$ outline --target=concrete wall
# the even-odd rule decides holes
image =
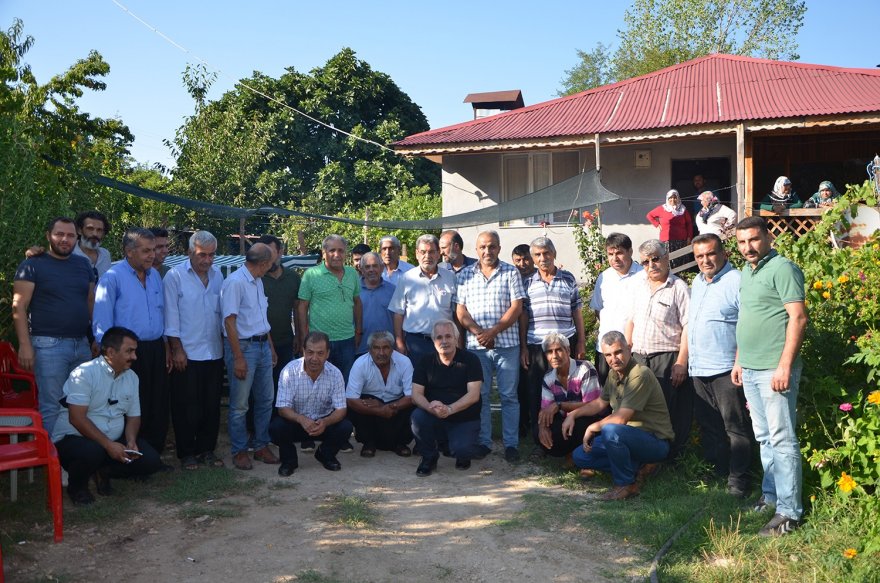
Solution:
[[[669,141],[649,144],[601,146],[602,182],[611,191],[621,196],[620,200],[600,205],[604,235],[616,231],[628,233],[636,247],[643,241],[657,236],[657,230],[648,223],[645,217],[648,211],[662,203],[671,182],[671,160],[676,159],[693,159],[717,157],[729,157],[731,166],[731,183],[736,183],[736,159],[735,137]],[[442,167],[443,216],[450,216],[496,204],[500,201],[502,178],[502,153],[444,156]],[[509,262],[511,249],[521,243],[527,243],[539,236],[549,236],[554,242],[558,251],[557,262],[580,278],[581,266],[570,227],[563,225],[501,227],[497,224],[458,228],[465,243],[466,255],[474,256],[476,236],[481,230],[496,229],[501,237],[502,259]],[[635,168],[635,150],[651,150],[651,168]],[[595,168],[595,154],[592,148],[581,150],[581,162],[589,169]]]

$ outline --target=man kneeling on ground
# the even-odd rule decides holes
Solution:
[[[623,334],[613,330],[601,338],[602,352],[611,370],[599,398],[571,412],[563,422],[562,433],[565,438],[572,434],[578,417],[594,415],[610,405],[612,413],[587,427],[583,439],[583,448],[575,449],[572,460],[580,468],[610,472],[615,487],[603,496],[602,500],[623,500],[637,495],[645,478],[656,471],[658,462],[666,459],[674,435],[662,390],[658,381],[650,369],[635,362],[630,348]]]
[[[557,332],[550,332],[543,339],[542,348],[551,370],[543,377],[538,425],[538,436],[540,445],[550,455],[556,457],[566,456],[583,443],[583,437],[588,426],[604,417],[608,411],[601,411],[594,415],[578,417],[570,434],[565,438],[562,433],[563,421],[574,411],[585,406],[599,397],[601,390],[596,369],[589,361],[571,359],[570,343],[567,337]]]
[[[277,473],[283,477],[290,476],[299,465],[295,442],[307,440],[321,440],[322,444],[315,450],[314,456],[327,470],[337,471],[342,468],[336,456],[343,444],[347,442],[352,432],[352,424],[346,417],[345,385],[341,371],[328,361],[330,354],[330,339],[324,332],[312,331],[305,338],[303,344],[303,357],[290,362],[280,373],[277,401],[278,416],[271,421],[269,431],[272,441],[278,446],[281,464]]]
[[[361,457],[374,457],[377,449],[392,451],[405,458],[412,454],[408,445],[413,438],[410,422],[413,367],[408,357],[394,350],[394,335],[387,331],[378,331],[371,333],[367,340],[368,353],[361,356],[356,360],[350,372],[346,395],[349,418],[355,426],[357,440],[363,444],[361,451]]]
[[[69,473],[67,493],[75,505],[88,505],[95,500],[88,487],[89,477],[94,477],[98,494],[111,495],[110,477],[125,477],[144,476],[154,473],[162,467],[159,455],[144,439],[137,438],[141,420],[137,375],[129,369],[136,359],[137,337],[134,332],[122,327],[110,327],[101,339],[102,355],[73,369],[63,388],[62,408],[55,425],[53,436],[62,467]]]
[[[412,429],[415,436],[417,450],[422,457],[416,473],[420,477],[429,476],[436,468],[439,455],[437,442],[447,436],[450,452],[456,459],[456,468],[462,470],[469,469],[475,450],[480,429],[481,387],[483,380],[482,366],[475,354],[458,348],[459,330],[451,320],[439,319],[433,324],[432,333],[436,353],[424,356],[416,366],[413,377],[412,400],[417,407],[412,414]]]

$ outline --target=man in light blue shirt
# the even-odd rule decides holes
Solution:
[[[398,238],[391,235],[387,235],[380,240],[380,255],[384,263],[385,267],[382,273],[382,278],[392,284],[397,285],[402,275],[415,267],[413,265],[400,259],[402,251],[402,246]]]
[[[392,314],[389,310],[389,305],[397,286],[382,279],[381,275],[384,267],[381,257],[377,253],[368,252],[361,256],[360,265],[360,296],[362,307],[362,314],[363,330],[360,343],[356,348],[355,355],[360,356],[369,351],[368,338],[371,333],[382,331],[392,332],[393,328]]]
[[[138,336],[137,359],[131,367],[139,379],[139,394],[141,410],[140,436],[145,438],[158,453],[163,451],[169,423],[169,395],[168,372],[170,368],[170,354],[164,341],[164,298],[162,282],[158,272],[152,267],[155,255],[155,237],[148,229],[132,228],[123,235],[123,248],[125,259],[115,264],[100,278],[97,286],[93,318],[93,331],[96,341],[101,342],[104,333],[112,327],[121,326],[133,331]]]
[[[363,444],[361,457],[374,457],[377,449],[394,452],[404,458],[412,454],[408,445],[413,438],[410,422],[412,407],[411,394],[413,367],[408,358],[394,349],[394,336],[388,331],[377,331],[368,337],[369,353],[358,358],[352,367],[346,392],[348,416],[356,428],[356,439]]]
[[[750,488],[749,470],[753,437],[743,389],[734,385],[730,374],[736,358],[736,327],[739,315],[740,272],[728,262],[721,239],[716,234],[703,234],[693,239],[694,255],[701,273],[693,280],[689,312],[690,323],[688,327],[689,373],[693,380],[696,396],[694,412],[702,433],[703,454],[706,460],[714,465],[718,477],[727,476],[729,494],[741,498],[746,496]]]
[[[188,252],[189,258],[186,262],[171,269],[163,280],[165,300],[165,332],[172,353],[171,394],[171,411],[176,443],[177,455],[184,469],[197,469],[200,463],[221,468],[224,462],[213,453],[218,439],[223,369],[222,325],[220,299],[223,277],[218,268],[213,265],[217,244],[216,238],[208,231],[197,231],[189,239]]]
[[[224,281],[221,290],[221,308],[223,317],[225,358],[230,391],[228,428],[234,467],[248,471],[254,467],[248,455],[248,436],[246,428],[246,416],[249,396],[253,391],[254,431],[252,438],[254,458],[268,464],[278,464],[279,460],[269,446],[269,428],[274,393],[272,373],[277,357],[269,334],[270,328],[267,316],[268,303],[261,279],[275,262],[274,250],[266,244],[256,243],[247,251],[245,264]]]

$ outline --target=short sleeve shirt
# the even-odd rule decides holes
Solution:
[[[392,312],[403,315],[403,331],[419,334],[430,334],[434,322],[439,319],[452,319],[452,302],[456,287],[456,279],[452,270],[438,269],[437,273],[429,276],[419,268],[408,271],[399,281],[388,307]]]
[[[47,252],[27,259],[20,264],[15,274],[15,281],[27,281],[34,284],[33,294],[29,305],[31,334],[35,336],[48,336],[68,338],[81,338],[86,336],[89,330],[90,319],[88,302],[89,290],[96,280],[93,270],[87,259],[72,254],[65,259],[58,259]]]
[[[268,304],[264,291],[261,279],[255,279],[245,265],[234,272],[223,282],[221,290],[221,304],[222,316],[224,320],[231,315],[236,315],[236,329],[240,339],[267,334],[271,330],[266,316]],[[223,332],[226,337],[226,329],[224,325]]]
[[[642,272],[635,277],[630,288],[632,295],[632,305],[628,319],[633,320],[632,349],[634,353],[649,354],[664,352],[677,352],[680,348],[683,330],[688,323],[688,314],[690,291],[686,283],[675,275],[670,274],[666,282],[656,290],[652,291],[646,273]]]
[[[343,276],[341,280],[327,268],[326,264],[322,263],[308,269],[304,272],[299,291],[299,300],[309,301],[309,329],[325,332],[332,341],[346,340],[355,336],[354,311],[354,298],[360,295],[360,282],[356,270],[349,266],[344,266]]]
[[[607,333],[613,331],[624,332],[625,325],[631,302],[631,292],[629,288],[635,278],[643,269],[637,262],[633,261],[629,269],[625,275],[621,275],[610,267],[603,271],[597,279],[590,303],[590,308],[599,313],[599,328],[596,345],[596,351],[601,352],[600,339]]]
[[[346,409],[345,388],[344,380],[340,370],[329,362],[325,362],[323,371],[314,382],[304,369],[304,359],[300,358],[289,362],[282,371],[279,378],[276,407],[280,408],[284,407],[291,408],[298,413],[311,419],[316,420],[330,415],[335,409]]]
[[[786,337],[786,330],[789,319],[785,304],[805,301],[804,274],[794,263],[772,250],[758,264],[756,268],[746,265],[741,275],[740,304],[741,308],[736,330],[736,338],[739,351],[739,362],[742,367],[755,370],[775,369],[780,361]]]
[[[270,325],[270,333],[274,344],[278,345],[291,343],[293,339],[293,330],[291,322],[291,317],[294,301],[298,299],[300,284],[300,277],[294,269],[282,268],[282,273],[277,279],[268,273],[261,278],[268,303],[267,317]]]
[[[477,381],[483,381],[483,373],[479,358],[474,354],[465,350],[457,349],[450,365],[445,365],[436,353],[424,356],[416,366],[413,375],[413,383],[425,387],[425,396],[428,401],[438,400],[448,405],[455,402],[467,393],[467,383]],[[452,421],[471,421],[480,419],[481,398],[476,403],[461,411],[455,413],[446,419]]]
[[[580,311],[582,303],[576,278],[566,270],[558,269],[550,282],[543,281],[539,270],[524,281],[527,301],[524,307],[528,313],[527,344],[540,344],[548,333],[554,331],[569,337],[573,336],[576,332],[573,314]]]
[[[515,300],[521,300],[525,298],[520,274],[515,267],[500,260],[498,265],[488,278],[484,276],[479,263],[462,269],[457,276],[457,286],[454,303],[464,305],[477,325],[485,329],[496,325]],[[508,348],[520,345],[518,326],[518,321],[500,333],[495,339],[495,348]],[[468,331],[467,336],[467,348],[474,350],[486,350],[479,343],[475,335]]]
[[[651,369],[631,360],[622,378],[613,369],[609,374],[602,391],[601,399],[610,403],[612,409],[615,413],[622,408],[632,409],[635,413],[627,425],[647,431],[660,439],[672,440],[674,435],[665,399],[660,385]]]
[[[360,343],[356,348],[356,354],[365,354],[368,350],[368,343],[370,334],[380,331],[386,331],[393,334],[394,330],[392,316],[389,310],[389,304],[396,290],[395,285],[380,279],[380,285],[370,290],[361,279],[360,295],[362,306],[362,320],[363,330]]]
[[[375,397],[385,403],[395,401],[405,396],[411,396],[413,368],[409,358],[396,351],[392,351],[387,382],[383,377],[381,372],[374,362],[370,354],[365,354],[356,359],[349,375],[348,385],[346,391],[346,399],[357,399],[364,395]]]
[[[544,409],[554,403],[559,404],[566,402],[578,402],[587,403],[594,400],[600,396],[602,391],[595,367],[587,361],[580,361],[570,358],[568,382],[566,386],[561,385],[556,370],[550,370],[543,378],[540,408]]]

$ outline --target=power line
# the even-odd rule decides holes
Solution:
[[[236,84],[258,95],[316,123],[334,132],[347,136],[364,143],[376,146],[386,151],[399,155],[400,153],[382,144],[340,129],[293,107],[286,103],[255,88],[240,80],[236,80],[219,68],[214,66],[165,34],[132,12],[127,7],[117,0],[110,0],[122,10],[164,40],[179,50]]]

